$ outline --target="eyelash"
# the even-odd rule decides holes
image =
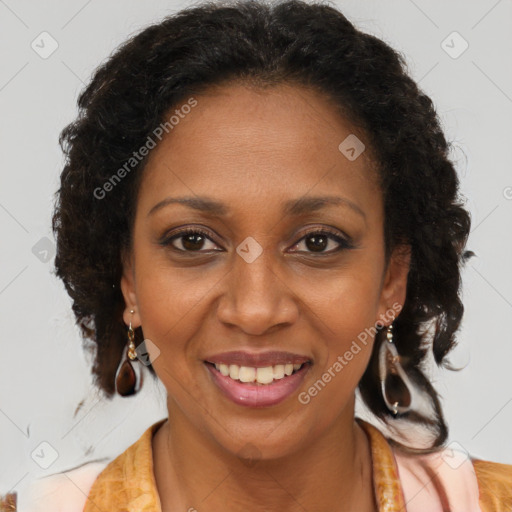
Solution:
[[[331,255],[342,250],[354,249],[354,246],[352,242],[343,238],[336,233],[326,228],[322,228],[320,229],[312,230],[305,233],[293,246],[294,247],[307,238],[314,235],[324,235],[341,245],[336,249],[325,252],[304,251],[310,254],[323,255]],[[172,243],[175,240],[190,234],[200,234],[212,242],[215,243],[206,231],[200,228],[184,228],[173,234],[172,236],[164,238],[160,243],[163,247],[169,247],[177,252],[186,253],[200,253],[204,251],[192,251],[180,249],[173,246]]]

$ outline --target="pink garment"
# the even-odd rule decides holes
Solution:
[[[105,468],[109,461],[104,462],[90,462],[72,470],[36,480],[30,487],[26,493],[21,493],[18,502],[18,508],[19,512],[82,512],[85,504],[88,493],[99,473]]]
[[[413,455],[400,451],[393,446],[392,450],[397,464],[399,476],[406,504],[406,512],[482,512],[479,502],[479,491],[477,478],[471,459],[463,452],[447,448],[435,453],[424,455]]]
[[[437,453],[426,455],[410,455],[391,447],[396,463],[407,510],[400,512],[482,512],[479,503],[479,494],[477,478],[471,461],[465,454],[446,448]],[[89,463],[74,470],[41,480],[32,489],[28,496],[24,494],[20,495],[19,508],[20,512],[82,512],[89,491],[95,479],[107,463]]]

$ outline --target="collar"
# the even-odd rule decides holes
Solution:
[[[129,512],[161,512],[161,505],[157,490],[153,469],[152,439],[157,430],[167,419],[167,417],[151,425],[138,440],[111,462],[98,476],[91,489],[83,512],[96,512],[100,510],[111,510],[114,505],[119,510],[125,510]],[[404,497],[400,484],[396,462],[391,448],[385,437],[378,429],[362,419],[356,417],[356,421],[363,428],[369,439],[372,459],[374,492],[379,512],[397,512],[406,510]]]

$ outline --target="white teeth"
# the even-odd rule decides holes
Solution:
[[[239,378],[239,366],[233,364],[229,366],[229,374],[230,378],[235,379],[235,380]]]
[[[302,365],[298,363],[294,364],[290,363],[258,368],[234,365],[220,364],[215,363],[215,368],[224,376],[229,376],[231,379],[240,381],[246,383],[256,382],[260,384],[270,384],[275,380],[279,380],[290,375],[295,371],[299,370]]]
[[[274,379],[278,380],[284,378],[285,374],[284,369],[284,365],[280,364],[282,365],[275,365],[273,368],[273,375]]]
[[[250,382],[254,382],[256,375],[256,369],[251,367],[246,367],[242,366],[239,370],[239,380],[246,383]]]
[[[258,383],[265,384],[271,383],[273,380],[273,368],[274,367],[270,366],[269,367],[259,368],[257,368],[256,373],[256,380]]]

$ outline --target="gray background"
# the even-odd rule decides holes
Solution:
[[[170,1],[94,0],[45,1],[0,0],[0,146],[0,222],[2,237],[0,248],[0,317],[1,321],[0,424],[0,494],[14,490],[21,492],[33,479],[68,469],[89,460],[115,456],[136,440],[149,425],[166,415],[164,388],[147,379],[141,393],[135,397],[104,402],[91,385],[89,356],[83,352],[65,289],[51,273],[54,247],[50,226],[51,209],[63,160],[57,141],[60,130],[76,116],[76,98],[93,71],[121,41],[150,23],[191,3]],[[512,338],[509,321],[512,314],[512,148],[512,0],[458,1],[435,0],[357,1],[336,1],[344,14],[360,28],[381,38],[405,54],[411,74],[433,99],[453,148],[452,157],[456,163],[473,222],[468,248],[478,253],[464,270],[464,302],[466,311],[459,337],[460,345],[450,357],[455,365],[467,365],[462,372],[432,370],[434,384],[442,396],[452,440],[476,457],[512,464],[512,444],[509,436],[512,417]],[[47,470],[40,467],[30,455],[46,440],[58,454]],[[47,31],[58,44],[57,50],[45,60],[31,48],[32,41],[42,46],[40,33]],[[462,48],[462,40],[449,36],[452,57],[443,48],[443,41],[456,30],[470,46],[458,58],[452,56]],[[84,405],[74,414],[81,399]]]

